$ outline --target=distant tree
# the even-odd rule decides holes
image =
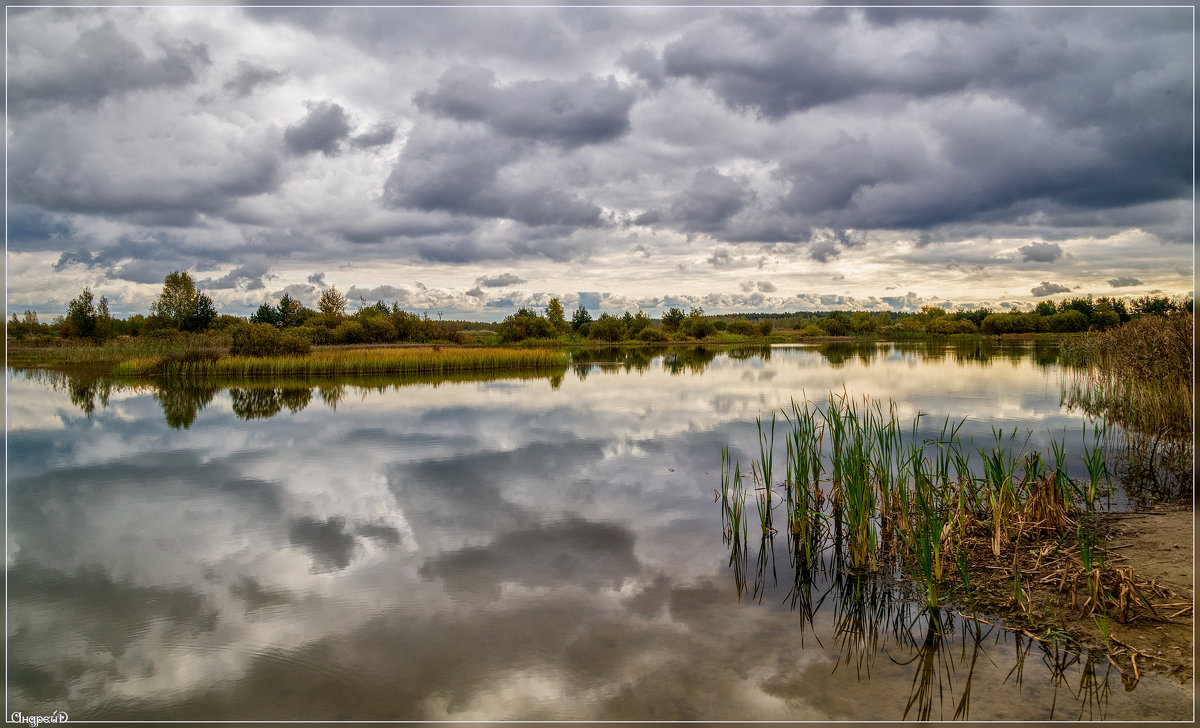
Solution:
[[[874,320],[868,312],[864,311],[858,311],[851,314],[850,326],[855,333],[867,333],[877,331],[879,327],[878,323]]]
[[[322,314],[336,319],[346,315],[347,299],[334,285],[322,292],[317,303],[318,308]]]
[[[1075,309],[1070,309],[1056,313],[1052,316],[1046,319],[1048,327],[1050,331],[1062,333],[1069,332],[1078,332],[1087,330],[1089,322],[1089,317],[1083,313]]]
[[[106,296],[101,296],[97,309],[96,320],[95,335],[101,338],[108,338],[114,336],[114,321],[110,314],[108,303]]]
[[[278,325],[279,318],[277,309],[273,306],[267,303],[262,303],[255,313],[250,316],[250,323],[255,324],[263,324]]]
[[[281,328],[286,328],[296,326],[300,324],[304,307],[302,303],[295,299],[291,298],[289,294],[284,293],[277,307],[278,315],[278,320],[277,325]]]
[[[546,319],[557,333],[565,333],[568,329],[568,325],[565,319],[565,311],[559,299],[555,297],[550,300],[546,309]]]
[[[961,309],[955,312],[954,316],[958,318],[970,321],[978,328],[986,317],[992,313],[991,309],[982,306],[981,308],[970,310]]]
[[[505,318],[498,327],[497,331],[502,341],[508,343],[519,341],[531,338],[552,338],[556,333],[549,321],[527,308],[521,308],[516,313]]]
[[[1127,323],[1131,318],[1130,313],[1123,299],[1112,297],[1102,297],[1097,300],[1097,308],[1098,310],[1105,305],[1111,310],[1117,313],[1121,323]]]
[[[592,317],[589,311],[581,305],[574,313],[571,324],[573,330],[579,332],[582,327],[589,324],[593,321]]]
[[[83,338],[94,336],[96,332],[97,318],[93,295],[89,287],[85,286],[80,294],[69,302],[66,316],[64,322],[67,329],[68,335]]]
[[[592,323],[588,331],[589,338],[593,338],[609,342],[616,342],[622,340],[625,334],[625,328],[621,319],[613,315],[605,313],[601,315],[599,319]]]
[[[1074,310],[1079,312],[1086,317],[1090,316],[1094,310],[1094,303],[1091,298],[1082,298],[1076,297],[1071,299],[1061,301],[1058,308],[1059,313],[1063,313]]]
[[[1176,305],[1169,298],[1161,296],[1155,297],[1147,296],[1143,296],[1132,301],[1132,312],[1137,314],[1150,315],[1163,315],[1176,309]]]
[[[29,309],[26,309],[23,316],[23,323],[35,326],[39,325],[39,321],[37,313]]]
[[[714,333],[716,329],[712,322],[704,316],[704,310],[700,307],[692,307],[680,328],[688,335],[697,338],[703,338]]]
[[[1038,303],[1035,310],[1038,315],[1045,316],[1052,316],[1058,311],[1053,301],[1046,300]]]
[[[844,336],[849,335],[852,331],[850,324],[850,317],[846,315],[844,311],[834,311],[818,321],[816,325],[825,331],[827,335],[834,336]]]
[[[727,329],[730,333],[741,336],[752,336],[758,333],[758,328],[744,317],[739,317],[728,325]]]
[[[643,331],[652,326],[652,319],[642,311],[640,309],[631,319],[627,324],[627,335],[631,338],[638,336]]]
[[[884,311],[871,314],[871,319],[877,326],[879,328],[887,327],[892,325],[893,319],[891,313]],[[981,316],[979,320],[983,320]]]
[[[685,315],[678,307],[672,307],[662,315],[662,326],[669,331],[677,330],[684,321]]]
[[[934,319],[946,315],[946,310],[938,306],[928,305],[924,305],[920,310],[918,315],[928,319]]]
[[[958,318],[950,316],[941,316],[935,318],[926,324],[925,331],[930,334],[937,335],[964,334],[969,334],[978,333],[978,328],[971,320],[964,318]]]
[[[196,289],[194,281],[187,271],[174,271],[165,277],[162,291],[151,307],[151,313],[164,321],[167,326],[184,331],[200,331],[205,329],[218,314],[211,299]]]

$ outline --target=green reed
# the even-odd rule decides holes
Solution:
[[[895,403],[863,398],[860,405],[845,393],[829,395],[823,407],[794,401],[782,412],[787,424],[785,477],[781,486],[790,556],[797,568],[811,562],[824,537],[831,536],[837,560],[853,571],[877,571],[882,556],[896,553],[923,586],[925,607],[938,606],[947,563],[952,562],[964,589],[970,591],[969,571],[961,544],[975,526],[987,529],[995,556],[1010,547],[1018,551],[1022,532],[1055,534],[1072,525],[1073,503],[1087,504],[1098,496],[1107,471],[1103,470],[1102,431],[1097,429],[1096,445],[1084,457],[1092,460],[1094,486],[1085,487],[1068,476],[1065,440],[1052,440],[1053,467],[1041,452],[1027,452],[1028,439],[1018,440],[1019,430],[992,429],[992,447],[977,447],[960,436],[966,420],[947,417],[933,436],[921,436],[922,413],[917,413],[908,427],[898,419]],[[751,464],[760,526],[765,539],[776,534],[773,519],[775,415],[769,428],[757,418],[759,458]],[[744,544],[747,530],[739,464],[725,448],[722,452],[722,479],[718,495],[727,514],[723,526],[727,539]],[[1020,605],[1020,575],[1014,562],[1015,601]]]
[[[772,512],[773,476],[773,459],[776,419],[773,412],[769,434],[764,433],[761,417],[756,419],[760,451],[760,459],[752,464],[752,471],[755,483],[755,496],[761,530],[764,536],[773,535],[778,531],[773,526]]]
[[[1106,492],[1111,483],[1110,474],[1108,469],[1102,444],[1104,437],[1105,429],[1102,423],[1096,423],[1094,427],[1094,444],[1090,449],[1085,442],[1083,460],[1089,476],[1086,493],[1086,502],[1089,510],[1093,508],[1095,502],[1102,491]]]
[[[794,558],[798,555],[807,563],[814,555],[814,543],[819,533],[821,514],[820,505],[822,501],[820,487],[822,467],[821,448],[823,432],[806,400],[803,411],[793,399],[791,405],[791,415],[784,411],[784,416],[791,428],[786,440],[785,483],[784,489],[787,514],[787,534],[793,545],[788,551]]]

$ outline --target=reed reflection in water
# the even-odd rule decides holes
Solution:
[[[982,681],[992,689],[998,664],[1007,668],[1001,683],[1020,693],[1030,679],[1040,686],[1048,680],[1051,690],[1044,720],[1106,720],[1113,682],[1121,683],[1123,677],[1101,653],[1069,649],[1058,642],[1011,629],[948,609],[926,609],[910,585],[891,574],[865,574],[851,569],[841,545],[835,542],[805,558],[802,550],[794,553],[793,569],[783,601],[797,619],[788,626],[824,649],[827,642],[838,651],[831,674],[849,675],[858,683],[869,683],[879,660],[912,670],[908,696],[900,720],[932,721],[981,719],[972,715],[972,694],[978,669],[985,673]],[[745,542],[740,532],[725,540],[730,550],[730,571],[738,598],[749,592],[758,603],[767,592],[778,596],[778,575],[774,570],[775,538],[763,536],[756,547]],[[1038,669],[1026,671],[1031,656],[1039,661]],[[830,621],[821,620],[822,610],[833,613]],[[756,568],[746,569],[752,558]]]

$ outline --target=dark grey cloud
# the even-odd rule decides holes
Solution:
[[[31,205],[13,204],[9,206],[7,218],[7,238],[9,245],[25,249],[39,249],[47,245],[58,247],[68,240],[76,237],[77,231],[71,220],[62,216],[50,214],[40,208]]]
[[[1041,297],[1048,296],[1057,293],[1061,293],[1070,292],[1070,287],[1060,284],[1052,283],[1044,280],[1042,283],[1032,288],[1031,292],[1034,296]]]
[[[176,88],[192,84],[211,63],[207,47],[184,39],[159,38],[155,43],[157,53],[148,55],[112,21],[105,21],[82,30],[68,46],[56,49],[53,55],[44,55],[31,46],[33,42],[21,32],[22,23],[10,28],[8,101],[11,106],[21,111],[34,107],[59,105],[94,106],[106,98],[137,91],[161,88]]]
[[[364,288],[352,285],[344,294],[354,307],[364,304],[369,305],[379,301],[407,301],[411,294],[410,290],[389,285],[383,285],[370,288]]]
[[[696,172],[689,187],[672,200],[668,215],[681,229],[696,232],[713,232],[722,229],[728,219],[743,209],[753,195],[736,181],[712,168],[705,168]]]
[[[278,84],[288,77],[286,73],[246,59],[239,59],[235,73],[223,85],[224,89],[238,98],[243,98],[252,94],[258,87]]]
[[[286,285],[278,290],[272,291],[267,300],[274,301],[280,299],[285,295],[306,305],[315,306],[316,301],[321,292],[318,287],[310,284],[302,283]]]
[[[34,120],[13,120],[9,158],[9,199],[50,212],[122,217],[150,228],[194,226],[202,215],[220,215],[239,198],[257,196],[276,188],[282,180],[278,152],[251,133],[231,139],[213,139],[204,116],[177,120],[141,118],[124,120],[105,119],[91,127],[79,123],[73,114],[57,110],[38,114]],[[188,148],[188,155],[179,155],[180,148]]]
[[[1048,67],[1084,66],[1087,52],[1057,44],[1059,38],[1015,33],[1023,24],[1021,15],[1005,14],[984,32],[962,29],[919,49],[879,47],[866,49],[845,42],[855,33],[855,11],[830,9],[824,12],[791,9],[766,11],[739,9],[690,25],[681,36],[663,49],[663,64],[668,74],[692,80],[710,89],[732,108],[749,109],[772,119],[848,99],[877,94],[923,97],[959,93],[982,83],[1001,86],[1031,80]],[[940,18],[953,17],[962,11],[948,8],[939,14]],[[969,8],[962,19],[973,22],[981,18]],[[996,33],[997,25],[1012,31]]]
[[[310,101],[305,103],[308,112],[302,120],[290,126],[285,130],[284,137],[285,144],[289,150],[298,155],[320,152],[328,157],[336,156],[340,151],[341,143],[349,137],[352,127],[349,117],[341,105],[328,101],[314,102]]]
[[[865,244],[865,236],[861,231],[835,230],[822,229],[814,232],[810,238],[808,248],[809,256],[814,260],[825,263],[838,257],[844,249],[859,247]]]
[[[209,278],[197,281],[199,287],[205,289],[219,290],[241,287],[247,290],[258,290],[264,288],[264,280],[270,276],[269,266],[265,263],[252,263],[236,267],[224,276],[215,279]]]
[[[730,267],[735,265],[735,260],[728,250],[724,249],[718,249],[705,261],[714,267],[719,268]]]
[[[1135,277],[1131,276],[1120,276],[1106,281],[1113,287],[1125,287],[1142,285],[1142,281]]]
[[[641,80],[653,89],[661,88],[664,84],[665,74],[661,58],[652,48],[646,45],[641,45],[621,53],[620,62],[622,66],[628,69]]]
[[[199,261],[224,255],[187,245],[177,237],[165,234],[156,234],[151,236],[122,236],[104,245],[98,245],[92,250],[79,248],[62,252],[53,267],[56,272],[61,272],[74,265],[82,265],[89,269],[102,272],[110,278],[137,283],[161,284],[168,273],[178,270],[188,270],[196,267]]]
[[[740,10],[689,25],[662,53],[666,72],[709,89],[728,106],[776,119],[843,102],[858,104],[859,131],[806,140],[780,160],[778,176],[789,187],[779,210],[818,226],[917,229],[949,221],[1014,219],[1041,210],[1095,209],[1184,196],[1190,181],[1190,117],[1181,101],[1187,96],[1184,38],[1170,38],[1170,52],[1149,41],[1105,37],[1108,10],[1079,14],[1068,45],[1059,31],[1042,28],[1043,12],[1012,9],[969,12],[965,22],[918,51],[893,52],[886,43],[869,49],[855,43],[854,11],[830,10],[824,12]],[[894,132],[895,125],[872,128],[869,115],[902,99],[910,106],[905,118],[932,132],[936,144],[913,144],[912,136]],[[913,32],[933,33],[934,24],[914,25],[921,15],[915,12],[911,18],[885,30],[899,40]],[[953,17],[958,9],[938,9],[938,18]],[[1164,111],[1146,118],[1146,103]]]
[[[976,23],[992,17],[989,8],[956,6],[952,7],[899,7],[873,6],[862,9],[864,17],[875,25],[892,26],[904,23],[928,23],[934,21],[951,21],[955,23]]]
[[[600,208],[546,179],[501,178],[504,168],[518,161],[524,152],[518,144],[498,138],[482,130],[436,128],[424,126],[412,132],[394,169],[385,185],[384,201],[392,207],[406,207],[429,211],[442,211],[479,217],[507,218],[532,226],[559,225],[586,227],[600,224]]]
[[[1045,243],[1033,242],[1018,249],[1024,262],[1040,262],[1049,263],[1060,259],[1063,255],[1062,247],[1055,243]]]
[[[602,80],[586,76],[574,82],[563,82],[550,80],[518,81],[505,86],[498,85],[493,70],[475,67],[449,69],[440,79],[435,90],[417,93],[414,100],[422,110],[459,121],[481,122],[503,135],[571,147],[613,141],[630,130],[629,112],[635,98],[632,92],[618,86],[614,79]]]
[[[352,137],[351,144],[357,148],[363,149],[390,144],[394,140],[397,130],[395,125],[386,121],[381,121],[372,125],[366,132]]]
[[[471,267],[457,290],[488,291],[475,280],[532,260],[563,262],[639,249],[667,277],[773,263],[785,268],[850,258],[870,238],[885,268],[925,263],[958,286],[989,273],[1011,291],[1033,287],[1022,272],[1053,264],[1061,280],[1149,279],[1152,264],[1173,272],[1189,264],[1184,254],[1155,248],[1155,262],[1115,269],[1077,239],[1106,239],[1135,228],[1160,241],[1191,243],[1191,21],[1189,8],[546,8],[533,12],[499,9],[232,8],[168,23],[157,13],[111,9],[31,9],[9,17],[9,245],[12,252],[47,251],[56,271],[156,283],[171,269],[199,270],[216,290],[258,289],[265,255],[292,283],[338,255],[339,283],[376,264],[427,261]],[[713,278],[740,305],[763,289],[735,292],[747,276]],[[997,258],[999,240],[1019,240],[1020,251]],[[277,23],[276,44],[251,45]],[[488,299],[455,293],[475,311]],[[700,302],[708,290],[679,294]],[[353,66],[370,57],[370,72]]]
[[[505,273],[495,276],[478,278],[476,281],[477,286],[497,288],[500,287],[506,287],[515,285],[526,282],[525,280],[511,273]]]

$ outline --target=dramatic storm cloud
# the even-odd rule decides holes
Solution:
[[[813,308],[908,309],[928,304],[1025,308],[1050,295],[1182,295],[1192,292],[1192,8],[1060,8],[482,8],[82,7],[11,9],[8,18],[8,308],[54,316],[87,284],[119,314],[145,313],[167,272],[188,269],[224,312],[245,314],[289,291],[311,300],[325,287],[454,317],[494,320],[521,306],[543,306],[552,296],[602,312],[700,305],[710,312]]]

